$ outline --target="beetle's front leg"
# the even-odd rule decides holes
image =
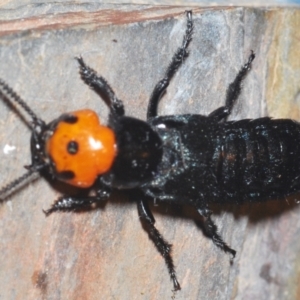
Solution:
[[[59,211],[71,211],[82,210],[90,208],[94,203],[99,202],[105,200],[109,197],[111,193],[111,189],[105,186],[99,182],[99,187],[96,191],[96,195],[94,196],[78,197],[65,195],[58,198],[51,207],[47,210],[43,210],[46,216],[49,216],[51,213]]]
[[[108,103],[110,110],[113,115],[122,116],[124,115],[124,106],[122,101],[116,97],[115,93],[105,79],[101,76],[97,75],[97,73],[85,63],[82,57],[75,57],[79,64],[81,79],[89,86],[99,95],[104,98],[105,101],[108,101]]]
[[[154,225],[155,220],[151,212],[145,199],[139,199],[137,203],[138,203],[138,213],[145,226],[145,229],[159,252],[163,257],[168,268],[169,273],[174,285],[174,290],[176,291],[181,289],[180,285],[177,279],[174,265],[173,260],[171,256],[171,246],[163,237]]]

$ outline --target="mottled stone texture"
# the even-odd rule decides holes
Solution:
[[[185,27],[184,7],[116,6],[94,4],[66,5],[52,4],[24,6],[14,10],[1,11],[0,34],[0,74],[33,108],[45,120],[50,121],[61,113],[87,107],[97,110],[105,123],[107,109],[101,100],[81,82],[74,56],[82,55],[87,63],[108,79],[118,96],[124,100],[127,113],[144,119],[149,96],[155,84],[161,77],[173,53],[180,43]],[[64,187],[53,188],[45,180],[39,179],[16,193],[0,205],[0,299],[171,299],[172,285],[164,262],[141,227],[135,204],[121,194],[116,194],[100,208],[84,213],[61,213],[45,218],[42,209],[48,208]],[[245,81],[243,92],[232,114],[232,119],[253,118],[267,115],[300,119],[299,101],[300,77],[300,11],[291,9],[224,8],[194,8],[195,31],[189,57],[172,82],[160,106],[160,114],[197,113],[207,114],[224,103],[225,89],[253,49],[257,55],[251,72]],[[230,257],[219,250],[202,233],[193,220],[197,216],[193,209],[156,205],[152,206],[159,230],[173,246],[173,256],[182,290],[176,294],[176,299],[299,299],[300,255],[300,208],[294,201],[299,196],[261,204],[238,206],[216,206],[214,218],[224,239],[237,251],[237,258],[230,265]],[[22,166],[30,162],[29,149],[30,131],[24,122],[2,102],[0,106],[0,183],[6,183],[24,172]],[[6,144],[15,146],[16,150],[5,155],[2,150]]]

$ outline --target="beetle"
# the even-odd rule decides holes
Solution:
[[[211,218],[210,203],[242,203],[246,201],[254,202],[283,197],[300,190],[300,167],[298,161],[300,146],[296,143],[300,138],[300,123],[287,119],[273,119],[266,117],[252,120],[226,121],[241,92],[242,83],[251,68],[255,55],[253,50],[226,91],[225,105],[216,109],[207,116],[194,114],[158,116],[157,106],[175,73],[188,56],[188,49],[193,33],[192,11],[186,11],[187,23],[182,43],[173,56],[162,79],[156,84],[150,98],[147,111],[147,121],[126,116],[123,103],[116,95],[106,80],[86,64],[82,57],[77,57],[81,79],[109,104],[109,116],[107,126],[101,125],[96,113],[88,109],[63,114],[49,123],[39,118],[20,96],[11,89],[4,81],[0,79],[0,97],[19,104],[32,119],[30,148],[31,152],[31,164],[26,166],[27,172],[0,189],[1,200],[36,173],[81,188],[89,188],[95,195],[77,196],[63,195],[56,200],[50,208],[43,211],[48,216],[55,212],[89,209],[95,202],[107,200],[113,190],[121,190],[129,195],[137,202],[138,214],[149,236],[166,263],[175,291],[180,289],[171,253],[171,246],[163,237],[155,226],[155,221],[147,202],[152,199],[173,204],[189,205],[195,208],[204,220],[203,225],[206,232],[216,246],[235,257],[236,252],[224,242]]]

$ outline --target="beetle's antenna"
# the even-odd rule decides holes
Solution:
[[[32,174],[36,173],[38,170],[34,168],[29,168],[27,172],[18,178],[14,180],[5,186],[0,190],[0,200],[4,200],[8,195],[13,193],[17,189],[20,184],[30,178]],[[38,177],[38,174],[37,175]]]
[[[15,102],[19,104],[28,114],[32,119],[32,120],[35,124],[39,124],[44,123],[41,119],[37,117],[37,116],[32,110],[26,103],[17,93],[13,91],[13,89],[6,84],[1,78],[0,81],[0,96],[12,102]]]
[[[9,103],[13,103],[14,102],[18,104],[32,119],[33,125],[30,126],[31,130],[35,131],[36,126],[44,126],[44,121],[37,116],[33,111],[19,95],[4,81],[0,78],[0,97]],[[2,200],[8,196],[8,195],[13,193],[23,183],[27,180],[35,173],[39,172],[42,166],[37,166],[31,167],[27,167],[27,172],[18,178],[12,181],[0,189],[0,200]]]

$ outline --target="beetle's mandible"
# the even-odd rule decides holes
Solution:
[[[234,256],[236,252],[224,242],[211,218],[210,203],[242,203],[246,201],[262,201],[278,198],[300,191],[300,143],[294,143],[300,140],[300,123],[287,119],[273,119],[266,117],[252,120],[248,119],[233,122],[227,120],[240,94],[243,81],[250,69],[255,56],[252,50],[248,59],[226,91],[225,105],[216,109],[207,116],[196,114],[157,116],[157,107],[173,76],[188,56],[188,47],[192,39],[193,29],[192,11],[188,11],[186,29],[182,43],[173,56],[162,78],[155,86],[149,101],[146,121],[126,116],[122,100],[118,99],[107,81],[86,64],[82,57],[77,57],[82,81],[108,102],[110,111],[107,125],[101,125],[96,113],[88,109],[66,113],[48,123],[37,116],[33,111],[4,81],[0,79],[0,96],[18,104],[32,118],[31,155],[31,164],[26,166],[27,172],[2,188],[0,192],[1,199],[5,198],[10,192],[23,183],[35,173],[48,174],[52,178],[80,188],[87,188],[94,191],[94,195],[78,196],[63,195],[57,199],[51,207],[44,211],[47,216],[58,211],[74,211],[90,208],[93,203],[106,200],[114,189],[128,191],[137,203],[138,214],[155,246],[164,259],[174,286],[174,290],[180,290],[171,254],[171,246],[163,237],[155,226],[155,220],[148,206],[149,199],[176,204],[190,205],[195,208],[204,220],[204,229],[215,245]]]

